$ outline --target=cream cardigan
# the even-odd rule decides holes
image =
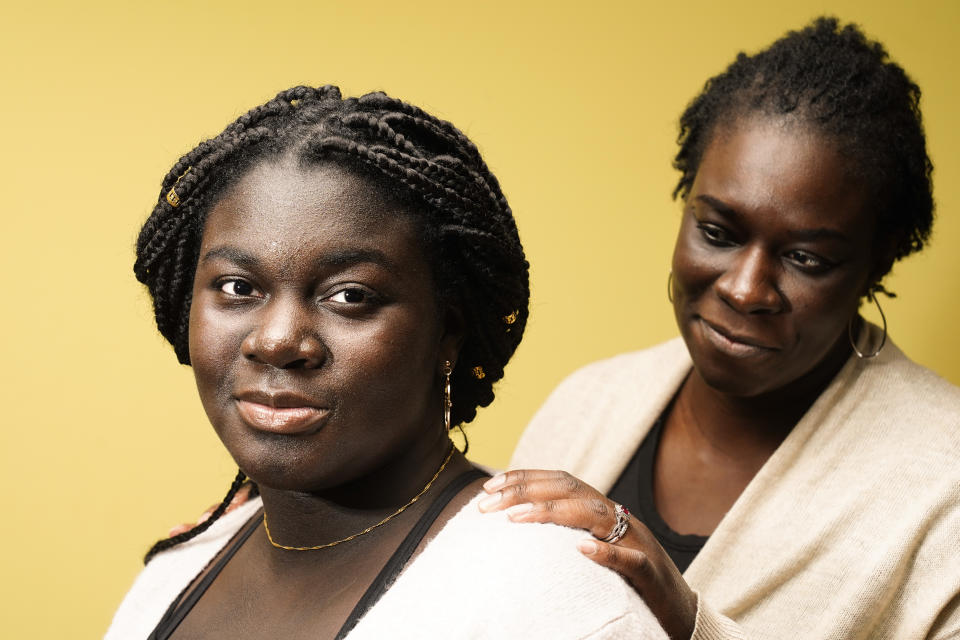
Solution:
[[[909,360],[889,341],[880,356],[869,361],[852,357],[743,492],[684,575],[700,597],[694,639],[874,638],[907,639],[960,638],[960,390]],[[555,390],[525,431],[511,462],[511,468],[557,468],[567,470],[605,493],[610,490],[649,429],[693,366],[682,340],[676,339],[660,346],[594,363],[572,374]]]
[[[663,630],[639,597],[619,576],[582,556],[575,546],[585,533],[552,525],[519,525],[509,521],[504,513],[480,514],[476,497],[451,519],[348,635],[348,640],[512,639],[529,640],[667,640]],[[141,572],[116,614],[105,640],[133,640],[147,638],[169,605],[261,506],[259,497],[222,518],[197,538],[155,557]]]

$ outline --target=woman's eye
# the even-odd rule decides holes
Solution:
[[[349,287],[340,290],[327,298],[327,300],[338,303],[349,304],[358,304],[368,302],[372,296],[369,292],[364,289],[357,287]]]
[[[234,279],[220,282],[219,287],[222,292],[232,296],[239,296],[243,297],[255,295],[256,289],[248,282],[244,280]]]
[[[700,232],[707,242],[713,245],[726,247],[735,245],[734,240],[727,231],[723,228],[713,224],[701,222],[697,226]]]
[[[822,272],[827,270],[834,265],[818,255],[805,251],[792,251],[787,254],[787,258],[804,271],[813,272]]]

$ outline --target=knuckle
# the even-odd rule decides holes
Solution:
[[[561,491],[568,494],[577,492],[581,486],[579,479],[566,472],[562,472],[558,480],[558,484]]]
[[[620,552],[619,548],[615,545],[609,544],[605,544],[605,554],[606,562],[611,565],[620,565]]]
[[[504,494],[519,502],[526,502],[527,492],[526,485],[522,483],[515,484],[504,490]]]
[[[587,508],[591,514],[600,518],[605,518],[611,511],[604,500],[597,498],[589,500],[586,504]]]
[[[641,551],[637,551],[631,555],[632,557],[630,562],[631,570],[642,578],[646,578],[652,575],[653,571],[652,563],[648,555]]]
[[[545,512],[553,512],[557,510],[558,506],[556,501],[552,500],[548,500],[539,504],[540,509]]]

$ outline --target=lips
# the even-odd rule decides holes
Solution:
[[[698,318],[703,336],[717,349],[734,357],[749,357],[768,353],[779,350],[777,347],[770,346],[758,339],[736,334],[724,328],[709,322],[702,318]]]
[[[314,432],[322,427],[329,413],[329,409],[308,398],[290,392],[275,392],[253,391],[237,394],[235,400],[238,412],[242,420],[252,428],[271,433],[289,435],[301,435]]]

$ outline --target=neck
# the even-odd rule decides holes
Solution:
[[[428,441],[419,443],[370,472],[341,485],[318,491],[292,491],[260,486],[265,513],[273,540],[279,544],[295,547],[307,547],[325,544],[355,535],[405,506],[430,483],[450,453],[452,445],[445,433]],[[392,520],[384,524],[381,528],[396,526],[429,502],[453,475],[469,466],[459,451],[453,451],[449,461],[427,491]],[[379,529],[361,537],[378,538]],[[359,539],[349,542],[355,544]]]

